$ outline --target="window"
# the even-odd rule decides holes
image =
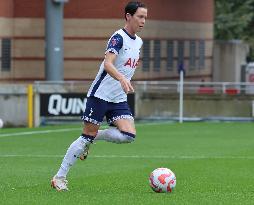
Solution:
[[[205,66],[205,42],[204,40],[200,40],[199,43],[199,63],[198,65],[200,69],[203,69]]]
[[[143,66],[143,71],[149,71],[150,69],[150,40],[144,40],[143,43],[143,64],[142,62]]]
[[[1,65],[2,71],[10,71],[11,67],[11,39],[3,38],[2,40],[1,51],[2,55],[1,60]]]
[[[171,41],[167,41],[167,67],[166,67],[168,71],[169,71],[173,70],[174,54],[174,42],[170,40]]]
[[[161,45],[160,40],[154,40],[154,71],[160,71],[161,63]]]
[[[184,64],[184,41],[178,41],[178,62],[177,65],[179,69],[179,66]]]
[[[193,40],[191,40],[190,43],[190,52],[189,56],[190,54],[189,59],[189,67],[191,70],[195,69],[196,65],[196,42]]]

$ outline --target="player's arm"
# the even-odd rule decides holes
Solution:
[[[131,93],[129,92],[134,92],[134,90],[129,80],[125,78],[123,74],[122,74],[115,68],[114,63],[117,56],[116,54],[109,52],[108,51],[105,55],[104,68],[107,73],[112,77],[120,82],[123,89],[126,94]]]

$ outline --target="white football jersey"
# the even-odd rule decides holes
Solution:
[[[125,29],[120,29],[114,33],[111,37],[108,42],[107,47],[105,54],[108,52],[111,52],[117,55],[116,59],[114,64],[117,70],[121,73],[130,81],[133,76],[138,63],[140,52],[141,47],[143,43],[141,38],[136,35],[134,37],[129,35]],[[88,92],[88,97],[93,96],[104,100],[108,102],[112,102],[116,103],[120,102],[127,101],[127,95],[123,90],[119,81],[116,80],[107,73],[104,68],[104,60],[100,67],[99,71]]]

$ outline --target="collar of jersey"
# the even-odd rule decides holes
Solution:
[[[135,40],[136,38],[136,36],[131,36],[123,27],[122,29],[131,39]]]

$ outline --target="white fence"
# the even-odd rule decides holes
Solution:
[[[184,82],[184,93],[192,94],[190,93],[199,94],[227,94],[231,95],[240,94],[254,95],[254,83],[224,82]],[[144,91],[166,92],[173,93],[179,92],[180,84],[178,81],[137,81],[133,83],[138,89],[142,89]]]
[[[191,94],[227,94],[231,95],[240,94],[254,95],[254,83],[227,82],[184,82],[184,93]],[[76,92],[87,92],[92,81],[36,81],[34,84],[34,88],[35,92],[43,92],[41,93],[57,91],[71,92],[75,91]],[[179,81],[133,81],[132,83],[137,90],[161,92],[172,93],[178,93],[180,85]],[[1,88],[0,93],[1,95]]]

